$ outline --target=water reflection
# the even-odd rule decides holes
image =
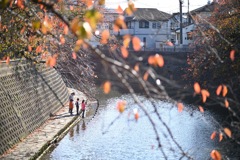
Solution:
[[[76,127],[76,134],[78,135],[79,134],[79,130],[80,126],[78,122],[77,124]]]
[[[82,126],[82,130],[86,130],[86,125],[84,120],[83,119]]]
[[[61,141],[58,146],[47,159],[59,160],[88,159],[99,160],[97,159],[105,160],[120,159],[142,160],[140,159],[149,160],[160,160],[165,158],[157,146],[156,136],[152,126],[147,118],[139,108],[140,117],[138,121],[129,121],[128,115],[133,109],[138,107],[129,96],[121,96],[123,97],[112,98],[108,99],[107,104],[101,108],[95,118],[86,125],[85,121],[75,126],[77,134],[74,135],[74,131],[70,130],[69,135],[73,137],[76,141],[66,138]],[[164,121],[169,127],[173,135],[174,140],[178,142],[184,151],[189,153],[194,159],[209,159],[209,153],[218,146],[218,142],[211,141],[209,137],[215,129],[214,125],[210,120],[206,120],[209,116],[207,112],[202,115],[199,111],[193,112],[193,116],[185,109],[183,112],[179,113],[175,107],[174,109],[170,103],[160,101],[155,103],[159,106],[158,111]],[[164,152],[170,160],[180,159],[182,155],[167,130],[154,113],[150,103],[146,100],[142,99],[143,102],[153,119],[160,137],[162,147]],[[128,110],[120,114],[116,108],[116,103],[121,99],[128,101]],[[79,125],[81,125],[81,130],[79,130]],[[115,122],[114,120],[119,116],[119,117]]]
[[[69,135],[71,139],[74,135],[74,128],[71,128],[69,131]]]

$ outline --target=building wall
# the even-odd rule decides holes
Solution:
[[[139,28],[139,21],[132,21],[131,23],[131,27],[128,27],[131,29],[124,29],[120,30],[119,34],[122,36],[128,34],[139,37],[141,41],[144,45],[145,47],[142,48],[142,50],[155,50],[156,48],[156,43],[163,43],[161,44],[165,45],[166,41],[171,39],[174,38],[174,35],[171,35],[171,31],[170,29],[169,22],[167,21],[154,22],[152,21],[149,22],[149,28]],[[160,23],[161,27],[159,28],[153,28],[153,23]],[[146,40],[145,43],[144,43],[144,39]]]
[[[49,118],[50,114],[55,112],[66,104],[68,100],[68,92],[66,87],[60,76],[55,69],[45,66],[45,64],[39,65],[35,65],[24,61],[22,62],[16,61],[12,62],[8,65],[4,63],[0,63],[0,154],[2,154],[8,149],[25,137],[37,128],[42,124]]]

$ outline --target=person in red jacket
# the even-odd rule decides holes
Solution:
[[[74,102],[73,98],[75,94],[74,92],[70,94],[72,95],[69,96],[69,112],[72,116],[73,106],[73,100]]]
[[[84,118],[85,111],[87,102],[84,101],[86,100],[82,100],[81,107],[80,115],[82,112],[82,118]]]

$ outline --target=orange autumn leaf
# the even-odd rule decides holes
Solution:
[[[178,111],[178,112],[182,112],[184,107],[185,106],[181,103],[177,103]]]
[[[17,6],[22,9],[24,9],[24,4],[23,0],[17,0]]]
[[[72,54],[72,58],[75,59],[77,59],[77,55],[76,52],[73,52]]]
[[[9,55],[6,59],[6,64],[9,64],[10,63],[10,59]]]
[[[123,10],[119,4],[118,7],[116,11],[118,12],[116,13],[122,14],[123,12]]]
[[[100,5],[104,5],[105,4],[105,0],[99,0],[98,3]]]
[[[122,56],[125,58],[127,58],[129,53],[128,54],[128,50],[123,46],[122,45],[121,50]]]
[[[149,56],[148,59],[148,63],[151,65],[162,67],[164,66],[164,60],[162,55],[157,54],[153,56]]]
[[[137,73],[139,70],[139,64],[138,63],[134,66],[134,69]]]
[[[223,87],[221,86],[223,85],[219,85],[217,89],[216,90],[216,95],[218,95],[219,96],[221,92]]]
[[[126,49],[127,48],[129,47],[129,44],[131,40],[131,36],[130,35],[127,35],[123,36],[124,41],[123,39],[123,45]]]
[[[159,67],[163,67],[164,65],[164,60],[162,55],[157,54],[156,53],[155,58],[157,62],[157,64]]]
[[[40,46],[39,45],[36,49],[36,53],[40,53],[42,51],[42,47]]]
[[[225,107],[228,108],[229,107],[229,103],[227,99],[225,99],[224,104],[225,102]]]
[[[74,9],[73,6],[69,5],[71,6],[69,7],[71,11]]]
[[[81,0],[88,6],[86,7],[91,7],[92,6],[94,1],[90,0]]]
[[[211,140],[215,139],[217,132],[215,130],[211,135],[210,139],[211,137]]]
[[[230,129],[228,128],[224,128],[224,131],[227,136],[231,138],[232,134]]]
[[[120,31],[118,30],[121,29],[126,29],[127,28],[126,24],[124,20],[124,17],[123,16],[119,16],[115,21],[114,23],[113,30],[116,32]]]
[[[201,106],[199,106],[200,113],[201,111],[203,114],[204,110],[202,106]]]
[[[228,90],[226,85],[223,85],[222,96],[225,97],[227,95],[228,91]]]
[[[209,98],[210,94],[207,90],[203,89],[201,90],[202,98],[203,103],[205,103],[207,99],[208,96]]]
[[[195,82],[194,85],[194,89],[195,93],[200,94],[201,90],[201,88],[198,82]]]
[[[32,48],[29,44],[28,46],[28,51],[31,52],[32,50]]]
[[[63,44],[65,43],[65,39],[61,34],[60,36],[60,43]]]
[[[120,113],[124,112],[126,104],[126,101],[119,101],[117,104],[117,108]]]
[[[148,63],[151,65],[155,64],[155,60],[154,56],[149,56],[148,59]]]
[[[41,10],[42,9],[44,8],[44,5],[41,4],[39,5]]]
[[[139,118],[139,113],[135,113],[134,116],[135,120],[137,121]]]
[[[105,94],[108,94],[111,90],[111,82],[107,81],[103,84],[103,90]]]
[[[25,26],[21,29],[20,34],[23,34],[26,28]]]
[[[103,44],[107,44],[110,34],[108,30],[104,30],[101,34],[101,43]]]
[[[132,38],[133,48],[135,51],[139,51],[141,48],[141,40],[137,37],[135,36]]]
[[[139,114],[137,109],[136,107],[133,111],[134,113],[134,117],[136,121],[139,119]]]
[[[54,67],[56,64],[57,55],[55,55],[48,57],[48,58],[46,62],[46,65],[52,67]]]
[[[133,13],[134,11],[135,13],[136,9],[134,5],[134,3],[133,3],[130,1],[129,0],[128,6],[125,10],[125,11],[130,17]]]
[[[146,71],[143,77],[144,81],[147,81],[149,75],[148,71]]]
[[[230,53],[230,58],[233,62],[235,58],[235,50],[231,50]]]
[[[219,142],[221,142],[223,138],[223,134],[221,132],[219,135]]]
[[[65,24],[64,29],[64,34],[67,35],[69,31],[68,25],[67,27]]]
[[[212,150],[212,153],[211,151],[210,155],[213,160],[221,160],[222,158],[221,154],[216,150]]]

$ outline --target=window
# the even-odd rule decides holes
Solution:
[[[147,21],[139,21],[139,28],[149,28],[149,22]]]
[[[161,26],[160,22],[153,22],[152,24],[152,28],[157,29],[155,28],[160,29],[161,27]]]
[[[152,28],[156,28],[156,23],[154,21],[152,24]]]
[[[131,24],[131,22],[126,22],[127,28],[129,29],[133,28]]]

